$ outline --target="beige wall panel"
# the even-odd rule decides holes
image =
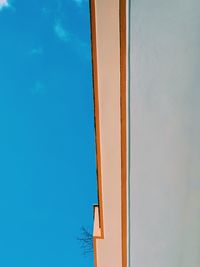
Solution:
[[[113,0],[105,1],[107,0],[95,0],[96,14],[96,25],[97,47],[97,65],[99,97],[100,136],[101,161],[102,175],[102,187],[103,209],[104,233],[104,239],[102,240],[97,239],[97,267],[121,267],[122,263],[121,236],[121,154],[120,119],[120,69],[119,14],[119,1]]]

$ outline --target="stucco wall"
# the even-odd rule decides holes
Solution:
[[[130,124],[131,134],[130,138],[131,182],[130,190],[131,196],[130,210],[131,214],[130,236],[131,244],[131,267],[200,267],[200,261],[200,118],[200,83],[199,79],[200,61],[200,2],[196,0],[151,0],[131,0],[130,50],[130,101],[131,105],[130,116]]]

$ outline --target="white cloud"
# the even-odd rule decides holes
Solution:
[[[33,96],[34,95],[45,95],[46,91],[46,88],[44,84],[40,81],[36,81],[33,86],[30,90]]]
[[[29,54],[32,55],[42,55],[43,53],[43,48],[41,47],[37,47],[32,49],[31,50]]]
[[[81,4],[83,1],[84,0],[74,0],[77,4]]]
[[[56,21],[56,22],[54,26],[54,31],[57,36],[61,41],[65,42],[69,42],[71,39],[70,35],[67,31],[62,25],[59,21]]]
[[[43,7],[42,10],[42,15],[46,16],[44,17],[49,17],[49,16],[51,13],[50,9],[46,8],[48,7]]]
[[[0,0],[0,10],[3,10],[1,9],[6,8],[10,6],[8,0]]]
[[[79,6],[81,6],[83,4],[84,0],[74,0],[75,3]]]

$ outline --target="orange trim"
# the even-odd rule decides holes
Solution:
[[[127,267],[127,146],[126,133],[127,135],[126,129],[127,125],[126,124],[126,0],[120,0],[119,3],[120,28],[120,94],[121,116],[121,196],[122,218],[121,216],[122,224],[122,266]]]
[[[94,255],[94,266],[97,267],[97,252],[96,239],[98,238],[94,237],[93,239],[93,243]]]
[[[101,166],[101,162],[100,141],[100,133],[99,112],[99,108],[98,87],[98,80],[97,63],[97,59],[96,38],[96,27],[95,6],[95,0],[90,0],[90,6],[91,36],[92,55],[93,75],[93,86],[94,104],[95,128],[96,148],[96,154],[97,174],[98,191],[99,209],[100,225],[101,233],[101,237],[98,238],[103,240],[104,236],[103,215],[103,208],[102,187],[102,183]]]

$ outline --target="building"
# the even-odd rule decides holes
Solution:
[[[199,51],[200,3],[195,0],[187,0],[183,1],[175,0],[163,1],[133,0],[91,0],[91,17],[95,108],[99,204],[94,209],[94,232],[95,266],[102,267],[169,267],[195,267],[200,266],[200,161],[200,125],[199,121],[200,107],[199,103],[200,97],[198,74],[200,68]]]
[[[110,266],[126,266],[127,256],[127,223],[126,172],[126,73],[126,32],[125,34],[126,14],[125,10],[126,6],[125,0],[120,2],[115,0],[103,1],[91,0],[91,18],[92,40],[93,62],[94,91],[95,111],[96,133],[97,162],[98,176],[98,183],[99,205],[94,207],[94,238],[95,266],[101,267]]]

